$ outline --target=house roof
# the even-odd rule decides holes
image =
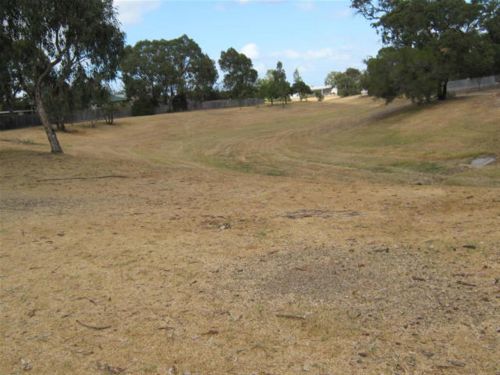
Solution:
[[[110,99],[111,102],[120,102],[127,101],[127,99],[125,95],[121,94],[111,94]]]
[[[321,90],[332,89],[332,86],[330,85],[327,85],[323,86],[317,86],[311,87],[311,90]]]

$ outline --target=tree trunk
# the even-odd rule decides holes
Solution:
[[[39,86],[35,88],[35,96],[36,108],[41,121],[42,119],[42,124],[50,144],[50,149],[53,154],[62,154],[63,152],[55,131],[50,122],[46,111],[45,113],[45,108],[43,104],[42,97],[41,89]]]
[[[447,85],[448,81],[446,80],[442,82],[441,81],[439,85],[438,98],[440,100],[445,100],[447,97]]]
[[[59,119],[56,124],[57,129],[58,131],[62,131],[66,132],[65,124],[63,119]]]
[[[41,88],[36,86],[35,91],[35,99],[37,110],[50,144],[52,153],[64,153],[60,145],[55,132],[50,122],[42,101]]]

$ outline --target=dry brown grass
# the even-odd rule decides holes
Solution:
[[[26,129],[1,133],[0,374],[18,374],[29,368],[35,374],[347,374],[498,374],[498,336],[500,165],[473,170],[466,166],[473,156],[485,153],[500,155],[498,92],[487,92],[420,109],[402,102],[386,107],[367,98],[293,104],[286,109],[264,107],[188,113],[118,120],[117,126],[75,126],[60,138],[67,154],[60,156],[49,155],[41,129]]]

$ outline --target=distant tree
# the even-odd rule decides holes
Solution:
[[[223,81],[225,89],[229,92],[231,97],[237,99],[241,99],[250,97],[255,94],[256,89],[255,85],[258,77],[257,71],[253,67],[252,61],[246,55],[239,53],[233,48],[230,48],[226,51],[222,51],[220,56],[219,63],[221,70],[225,72]]]
[[[499,68],[495,66],[495,57],[498,52],[498,41],[495,37],[499,18],[499,0],[476,0],[472,1],[460,0],[442,0],[438,1],[424,0],[402,1],[380,0],[353,0],[352,5],[359,13],[372,22],[372,26],[380,32],[383,41],[388,47],[380,51],[377,57],[368,60],[368,92],[373,95],[382,95],[388,102],[398,95],[404,95],[418,102],[430,100],[429,87],[434,86],[434,95],[441,99],[447,98],[447,84],[450,79],[494,73]],[[390,71],[382,71],[383,65]],[[414,84],[417,79],[419,84]]]
[[[10,51],[4,64],[7,68],[0,68],[4,75],[7,71],[9,84],[15,86],[12,91],[20,89],[28,94],[34,101],[51,146],[52,153],[61,153],[62,149],[50,121],[44,100],[44,94],[50,87],[49,82],[53,79],[63,82],[71,83],[77,70],[83,72],[88,76],[97,76],[108,81],[114,78],[123,47],[124,35],[120,30],[112,0],[73,0],[70,5],[65,1],[43,0],[3,0],[0,12],[2,31],[2,45],[5,41]]]
[[[270,101],[273,106],[274,100],[278,100],[278,99],[282,101],[283,106],[289,101],[289,97],[291,93],[291,88],[290,84],[286,79],[286,73],[281,62],[279,60],[275,69],[268,70],[266,77],[258,82],[258,87],[259,95],[264,98]]]
[[[271,71],[268,71],[265,78],[261,79],[258,80],[256,85],[257,89],[257,93],[260,98],[266,99],[270,101],[272,106],[274,103],[274,101],[277,97],[275,91],[274,93],[273,80],[271,73]]]
[[[176,95],[183,94],[189,99],[203,100],[205,94],[211,90],[217,80],[218,76],[214,61],[210,59],[208,55],[204,53],[196,42],[185,35],[170,41],[170,53],[168,57],[170,64],[173,68],[173,84],[170,85],[171,95]]]
[[[320,91],[316,91],[315,94],[316,99],[317,97],[318,102],[320,102],[324,100],[324,96],[322,92]]]
[[[218,76],[217,70],[214,61],[209,58],[208,55],[205,54],[193,62],[193,70],[195,73],[196,78],[189,82],[187,96],[195,100],[200,101],[208,100],[214,96],[214,85],[217,80]]]
[[[14,67],[12,56],[14,55],[13,40],[9,36],[8,25],[5,21],[0,24],[0,105],[2,110],[7,110],[12,111],[15,107],[16,97],[21,88],[20,85],[15,83],[17,76],[13,71]],[[0,18],[2,21],[8,19],[9,8],[1,6],[0,9]]]
[[[286,73],[284,69],[281,61],[278,61],[275,69],[271,71],[272,78],[273,94],[282,101],[283,105],[284,105],[289,101],[289,97],[291,92],[291,88],[290,84],[286,78]]]
[[[294,94],[298,94],[301,101],[307,98],[307,96],[312,94],[312,90],[311,89],[302,79],[298,70],[297,68],[294,72],[294,82],[291,88],[291,92]]]
[[[150,112],[151,108],[162,102],[168,104],[170,109],[173,109],[173,99],[180,94],[186,99],[203,100],[212,93],[213,87],[218,75],[213,61],[204,53],[196,42],[185,35],[172,40],[143,40],[138,42],[133,46],[127,46],[125,53],[125,57],[122,61],[121,66],[126,93],[129,98],[141,99],[136,113],[145,114],[144,112]]]
[[[89,77],[83,72],[76,72],[72,81],[68,82],[60,79],[56,76],[50,75],[47,81],[47,84],[43,92],[43,99],[48,117],[51,123],[55,124],[58,130],[66,131],[65,124],[71,117],[72,113],[78,110],[88,109],[92,105],[100,108],[109,107],[109,102],[111,91],[104,81],[98,77]],[[93,121],[91,125],[96,125]]]
[[[337,92],[339,96],[346,96],[357,95],[361,93],[361,83],[362,73],[357,69],[353,68],[349,68],[344,72],[330,72],[325,79],[325,84],[333,86],[337,88]]]
[[[324,81],[325,85],[330,85],[328,86],[336,87],[337,85],[337,76],[343,73],[336,71],[330,71],[332,72],[328,73]]]
[[[480,17],[480,26],[485,33],[483,34],[483,38],[487,40],[491,44],[494,51],[494,57],[493,70],[495,74],[500,74],[500,1],[496,0],[489,1],[484,1]]]

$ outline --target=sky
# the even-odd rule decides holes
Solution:
[[[264,76],[267,70],[275,68],[277,61],[282,61],[289,81],[293,81],[293,71],[298,68],[304,81],[311,86],[323,85],[326,75],[331,71],[342,71],[349,67],[364,69],[363,60],[370,56],[374,56],[381,47],[380,38],[367,21],[350,8],[350,1],[338,0],[303,0],[299,1],[275,0],[178,1],[168,0],[114,0],[122,27],[126,34],[126,43],[131,45],[142,39],[172,39],[185,34],[196,41],[204,52],[217,62],[222,51],[232,47],[250,57],[260,77]]]

